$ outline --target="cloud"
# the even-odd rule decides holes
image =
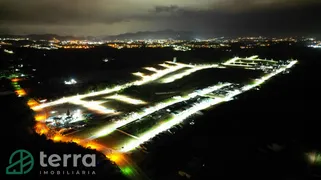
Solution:
[[[17,23],[22,24],[60,24],[69,25],[88,24],[100,22],[101,23],[113,23],[118,22],[123,20],[121,16],[115,15],[111,13],[104,13],[103,9],[98,4],[93,1],[75,0],[71,1],[61,0],[30,0],[26,1],[14,0],[8,1],[2,1],[0,4],[1,8],[0,13],[0,22],[4,23],[13,24]]]
[[[172,13],[178,10],[180,8],[176,5],[171,5],[169,6],[156,6],[155,8],[155,12],[158,13],[166,12],[167,13]]]
[[[0,0],[0,33],[7,32],[23,33],[44,32],[56,33],[85,34],[95,35],[100,34],[114,34],[139,30],[146,30],[179,29],[203,31],[213,29],[229,30],[236,25],[240,26],[254,20],[253,26],[265,26],[265,24],[257,19],[264,19],[271,24],[281,24],[280,21],[290,21],[286,18],[275,17],[274,13],[280,14],[287,17],[294,16],[300,19],[307,16],[299,10],[304,9],[304,5],[316,5],[321,3],[321,0],[183,0],[83,0]],[[295,14],[287,9],[293,9],[297,12]],[[275,18],[272,20],[267,19],[269,16]],[[286,10],[287,14],[279,13]]]

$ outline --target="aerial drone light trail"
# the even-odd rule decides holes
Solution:
[[[106,97],[106,99],[113,99],[128,103],[129,104],[139,105],[141,104],[145,104],[147,103],[141,100],[136,99],[123,95],[117,95],[119,94],[111,96]]]
[[[75,100],[76,99],[80,99],[101,95],[113,93],[125,89],[134,85],[138,86],[141,85],[151,82],[164,76],[167,74],[171,73],[183,68],[184,67],[186,67],[186,65],[178,65],[176,66],[172,66],[169,68],[163,70],[159,70],[155,73],[149,76],[145,76],[140,80],[124,84],[125,85],[118,85],[112,88],[107,88],[104,90],[81,95],[78,95],[67,97],[62,98],[55,101],[50,102],[42,104],[39,105],[32,108],[35,111],[52,106],[53,106],[70,102]]]
[[[157,104],[154,106],[147,108],[140,112],[135,112],[124,118],[111,124],[107,125],[97,132],[91,137],[88,139],[94,139],[105,136],[116,130],[116,129],[121,127],[132,122],[151,114],[174,104],[188,100],[197,96],[201,96],[209,93],[222,88],[230,85],[230,83],[224,83],[226,84],[215,85],[190,94],[186,96],[182,97],[180,96],[176,96],[165,101]]]
[[[177,74],[174,75],[162,80],[162,83],[170,83],[182,78],[191,74],[197,71],[204,70],[204,69],[215,68],[219,66],[215,64],[213,65],[207,65],[203,66],[195,67],[191,69],[185,70],[184,72]]]
[[[178,124],[192,115],[201,110],[205,109],[222,102],[230,101],[234,98],[233,97],[252,89],[257,86],[267,81],[267,80],[291,67],[297,63],[297,61],[293,61],[288,64],[288,65],[277,70],[264,76],[256,81],[254,84],[245,86],[239,90],[237,89],[233,91],[230,91],[226,96],[222,98],[206,99],[197,104],[190,108],[176,115],[173,115],[172,119],[168,121],[145,133],[137,139],[133,139],[128,142],[122,146],[121,152],[127,152],[139,147],[139,145],[151,139],[157,135],[158,134],[165,131]]]

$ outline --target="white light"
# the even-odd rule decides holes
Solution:
[[[99,105],[103,103],[107,101],[87,101],[81,100],[77,98],[73,98],[75,99],[72,99],[68,102],[78,105],[80,105],[94,111],[98,111],[96,112],[103,114],[116,113],[116,111],[111,109],[108,109],[101,105]]]
[[[113,99],[125,102],[131,104],[137,105],[141,104],[145,104],[147,103],[141,100],[135,99],[127,96],[121,95],[115,95],[106,97],[108,99]]]
[[[132,140],[128,143],[125,144],[121,150],[123,152],[127,152],[132,150],[137,147],[141,144],[156,136],[158,134],[169,129],[175,125],[180,123],[187,118],[193,114],[199,111],[207,108],[211,106],[215,105],[224,101],[223,99],[217,98],[215,99],[207,99],[182,112],[178,114],[173,116],[170,120],[149,131],[145,133],[138,139]]]
[[[8,53],[9,54],[13,54],[15,52],[5,49],[4,48],[4,52]]]
[[[255,87],[263,83],[267,80],[291,67],[297,63],[297,61],[292,61],[285,67],[283,67],[271,73],[266,75],[259,79],[252,85],[247,85],[241,88],[241,90],[236,89],[228,93],[228,95],[222,98],[207,99],[202,101],[198,103],[192,107],[176,115],[175,116],[174,114],[172,119],[163,123],[155,128],[143,134],[142,136],[137,139],[133,139],[123,145],[121,151],[126,152],[130,151],[136,148],[141,144],[149,140],[154,137],[158,134],[169,129],[175,125],[180,123],[187,118],[201,110],[205,109],[209,107],[220,103],[225,101],[229,101],[233,99],[233,97],[238,95]],[[210,92],[207,90],[202,90],[204,94],[205,93]],[[191,95],[195,97],[195,94]]]
[[[133,75],[138,76],[144,78],[145,76],[146,75],[140,72],[135,72],[137,73],[132,73]]]
[[[184,67],[186,67],[189,65],[179,64],[181,65],[174,66],[170,68],[162,70],[158,70],[156,73],[149,76],[146,76],[140,80],[125,84],[116,86],[113,88],[107,88],[104,90],[81,95],[71,96],[66,98],[62,98],[48,103],[33,107],[33,110],[40,110],[40,109],[56,105],[66,103],[76,98],[80,99],[90,97],[106,94],[107,94],[119,91],[125,89],[134,85],[138,86],[141,85],[145,84],[160,78],[166,75],[167,74],[174,72]]]
[[[156,68],[152,67],[145,67],[144,69],[155,72],[159,72],[158,71]]]
[[[235,62],[236,61],[242,59],[238,57],[235,57],[223,63],[223,65],[229,65]]]
[[[181,73],[177,74],[174,75],[162,80],[162,83],[167,83],[174,82],[176,80],[180,79],[193,73],[197,71],[211,68],[215,68],[219,66],[215,64],[213,65],[206,65],[193,67],[192,69],[189,69]]]
[[[43,103],[47,101],[47,99],[44,99],[39,101],[41,103]]]
[[[71,81],[65,81],[63,82],[67,85],[72,85],[77,83],[78,82],[73,79],[69,80]]]
[[[184,97],[182,97],[176,96],[163,102],[159,103],[154,106],[147,108],[140,112],[135,112],[124,118],[120,120],[113,124],[110,124],[104,127],[96,133],[91,137],[88,139],[95,139],[109,134],[118,128],[123,126],[136,120],[142,118],[155,112],[165,108],[174,104],[188,100],[197,96],[201,96],[214,91],[222,88],[226,86],[230,85],[230,83],[226,83],[224,84],[211,86],[200,91],[192,93]]]

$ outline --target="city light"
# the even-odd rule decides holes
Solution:
[[[174,65],[179,66],[191,67],[191,68],[196,66],[188,64],[186,64],[172,61],[165,61],[166,63]]]
[[[121,168],[121,172],[125,175],[127,176],[131,176],[133,173],[133,169],[129,167],[123,167],[125,168]]]
[[[123,162],[123,155],[120,153],[113,153],[106,155],[107,158],[112,161],[116,163],[116,164],[120,164],[121,162],[122,160]]]
[[[155,72],[159,72],[158,71],[156,68],[152,67],[145,67],[144,69]]]
[[[241,88],[241,90],[236,89],[236,90],[229,92],[226,96],[222,98],[206,99],[197,104],[190,108],[176,115],[173,115],[172,119],[168,121],[161,124],[155,128],[151,130],[146,132],[137,139],[132,139],[128,142],[123,145],[121,151],[123,152],[127,152],[139,147],[139,145],[149,140],[154,137],[158,134],[165,131],[178,124],[192,115],[199,111],[210,107],[219,103],[232,100],[234,96],[236,96],[253,88],[259,85],[260,85],[272,77],[284,71],[289,68],[290,68],[298,62],[296,61],[291,61],[288,65],[277,70],[271,73],[266,75],[259,79],[253,84],[251,85],[247,85]],[[207,90],[203,90],[202,94],[203,93],[207,94],[211,91]]]
[[[45,116],[47,115],[40,114],[38,115],[36,115],[35,118],[36,121],[45,121],[47,117]]]
[[[124,95],[120,95],[116,94],[116,95],[106,97],[106,99],[113,99],[128,103],[129,104],[139,105],[141,104],[145,104],[147,103],[141,100],[135,99]]]
[[[25,90],[21,89],[15,91],[19,97],[23,96],[27,95],[26,94]]]
[[[257,59],[259,56],[258,55],[254,55],[248,58],[245,59],[252,60]]]
[[[39,104],[38,102],[32,99],[30,99],[30,101],[29,99],[27,103],[29,107],[32,107]]]
[[[37,122],[35,126],[34,127],[35,131],[39,134],[41,135],[42,134],[47,134],[49,131],[49,129],[44,122]]]
[[[63,82],[67,85],[72,85],[77,83],[77,81],[73,79],[69,80],[71,81],[65,81]]]
[[[257,65],[257,62],[262,62],[277,63],[277,61],[269,60],[259,59],[257,55],[255,55],[247,58],[242,58],[236,57],[229,60],[223,63],[222,64],[226,66],[227,66],[244,67],[248,69],[251,69],[253,65]],[[247,61],[253,61],[251,62],[246,62]],[[242,62],[243,60],[244,62]],[[237,63],[239,64],[236,64]]]
[[[229,65],[235,62],[236,61],[242,59],[238,57],[235,57],[231,59],[226,61],[226,62],[223,63],[223,65]]]
[[[132,150],[139,146],[141,144],[156,136],[158,134],[169,129],[175,125],[179,124],[180,123],[187,118],[193,114],[199,111],[207,108],[211,106],[215,105],[224,101],[224,99],[220,98],[216,98],[214,99],[207,99],[182,112],[178,114],[173,116],[170,120],[161,124],[155,128],[149,131],[148,131],[141,136],[140,135],[139,139],[131,140],[122,147],[125,147],[120,150],[123,152],[127,152]]]
[[[11,50],[4,49],[4,53],[5,52],[9,54],[11,54],[15,53]]]
[[[140,72],[135,72],[137,73],[132,73],[133,75],[138,76],[143,78],[143,77],[146,75]]]
[[[116,111],[111,109],[108,109],[101,105],[102,104],[106,102],[107,101],[87,101],[81,100],[77,98],[73,98],[75,99],[70,99],[70,101],[68,102],[78,105],[80,105],[89,109],[90,110],[92,110],[102,114],[116,113]]]
[[[170,68],[173,67],[173,66],[163,63],[158,65],[164,67],[166,68]]]
[[[162,80],[162,83],[170,83],[182,78],[191,74],[197,71],[204,70],[204,69],[215,68],[219,66],[215,64],[211,65],[207,65],[201,66],[197,66],[191,69],[185,70],[184,72],[177,74],[174,75],[169,77]]]
[[[55,135],[52,139],[52,140],[58,142],[56,141],[61,141],[62,139],[63,138],[59,135]]]
[[[72,115],[72,120],[68,123],[73,123],[85,120],[86,119],[83,115],[81,111],[82,110],[77,109],[79,110],[74,111],[74,113]]]
[[[11,79],[12,82],[17,82],[21,80],[22,79],[16,78]]]
[[[147,84],[145,83],[151,82],[164,76],[167,74],[169,74],[185,67],[187,67],[187,65],[183,64],[178,65],[174,66],[170,66],[164,63],[164,64],[161,65],[166,66],[167,69],[161,70],[157,70],[157,72],[156,73],[149,76],[144,76],[142,79],[142,80],[134,82],[133,85],[139,86],[140,85]]]
[[[191,93],[183,96],[175,96],[152,105],[116,118],[100,127],[97,131],[91,132],[87,135],[85,139],[72,138],[67,136],[63,136],[59,134],[52,136],[52,132],[47,128],[45,123],[37,124],[35,128],[37,133],[42,134],[47,134],[54,141],[74,142],[84,147],[98,150],[105,154],[109,159],[117,164],[125,175],[130,176],[135,173],[135,169],[129,166],[124,153],[131,151],[139,147],[143,143],[153,138],[158,134],[168,130],[174,126],[184,121],[192,115],[212,106],[225,102],[230,101],[236,96],[242,93],[252,89],[262,84],[274,76],[292,67],[298,61],[292,61],[285,65],[276,66],[270,70],[264,72],[269,72],[260,78],[256,79],[253,84],[240,86],[232,86],[232,83],[221,83],[201,89],[195,90]],[[211,68],[220,68],[219,64],[205,65],[190,65],[173,62],[167,62],[159,65],[167,68],[163,70],[158,70],[152,67],[145,67],[146,70],[156,72],[150,76],[140,72],[132,73],[142,78],[139,80],[120,85],[100,91],[93,92],[86,94],[67,97],[50,102],[37,105],[37,102],[32,100],[28,101],[29,106],[36,110],[40,110],[44,108],[65,103],[69,103],[81,106],[101,114],[118,114],[119,112],[102,105],[108,101],[108,99],[112,99],[135,105],[145,104],[147,102],[124,95],[114,94],[131,86],[139,86],[159,79],[168,74],[172,73],[174,74],[161,80],[162,83],[170,83],[201,70]],[[173,113],[167,120],[140,134],[137,138],[132,138],[127,142],[115,145],[120,149],[112,149],[103,145],[98,144],[98,142],[93,140],[107,135],[122,127],[161,110],[164,110],[172,105],[192,99],[193,98],[198,101],[190,105],[189,108],[177,113]],[[84,119],[81,110],[76,110],[72,116],[76,118],[70,122],[76,122]],[[98,96],[104,94],[102,101],[96,101],[82,100],[85,98]],[[45,114],[39,114],[34,118],[38,121],[42,121],[46,120]],[[230,65],[241,59],[236,57],[222,64]],[[251,61],[260,61],[256,55],[245,59]],[[217,93],[223,92],[223,97],[217,97],[211,94],[220,89]],[[254,68],[256,63],[249,62],[245,67]],[[191,68],[175,74],[173,72],[186,67]],[[58,113],[49,109],[48,113],[53,112]],[[201,96],[203,98],[195,98]]]
[[[215,85],[187,95],[188,96],[181,97],[177,97],[177,96],[166,100],[151,107],[145,109],[139,112],[135,112],[126,117],[123,118],[102,128],[102,129],[98,131],[91,137],[88,139],[95,139],[100,137],[105,136],[116,130],[116,129],[121,127],[136,120],[144,117],[155,112],[165,108],[174,104],[188,100],[197,96],[201,96],[230,85],[230,83],[224,83],[226,84]]]
[[[57,105],[67,103],[77,102],[84,98],[90,97],[107,94],[113,93],[125,89],[134,85],[138,86],[151,82],[164,76],[167,74],[174,72],[187,66],[188,65],[181,64],[176,66],[171,66],[170,68],[162,70],[157,70],[157,72],[149,76],[145,76],[140,80],[129,83],[124,84],[122,85],[118,85],[113,88],[107,88],[104,90],[81,95],[77,95],[63,98],[59,99],[58,100],[46,103],[33,107],[33,110],[37,111],[48,107]]]

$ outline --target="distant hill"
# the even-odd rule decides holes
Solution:
[[[0,35],[1,38],[28,38],[32,40],[52,40],[54,38],[61,40],[72,40],[76,39],[79,40],[90,39],[94,37],[83,37],[67,36],[62,36],[55,34],[30,34],[28,35]]]
[[[50,40],[54,38],[61,40],[69,40],[74,39],[77,37],[69,36],[61,36],[54,34],[29,34],[31,35],[26,35],[26,37],[27,37],[34,40]]]
[[[28,38],[32,40],[51,40],[54,38],[61,40],[94,40],[92,39],[99,40],[127,40],[131,39],[132,40],[153,39],[165,39],[186,40],[190,40],[195,38],[194,34],[193,32],[185,31],[163,30],[161,31],[141,31],[134,33],[126,33],[117,35],[109,36],[100,36],[96,37],[90,36],[62,36],[55,34],[40,34],[18,35],[0,35],[0,38]]]
[[[193,32],[185,31],[178,31],[168,30],[165,30],[161,31],[142,31],[134,33],[126,33],[112,36],[108,36],[102,37],[102,39],[107,40],[126,40],[130,39],[134,40],[151,39],[176,39],[181,40],[179,39],[187,40],[194,39],[195,36],[194,36]]]

